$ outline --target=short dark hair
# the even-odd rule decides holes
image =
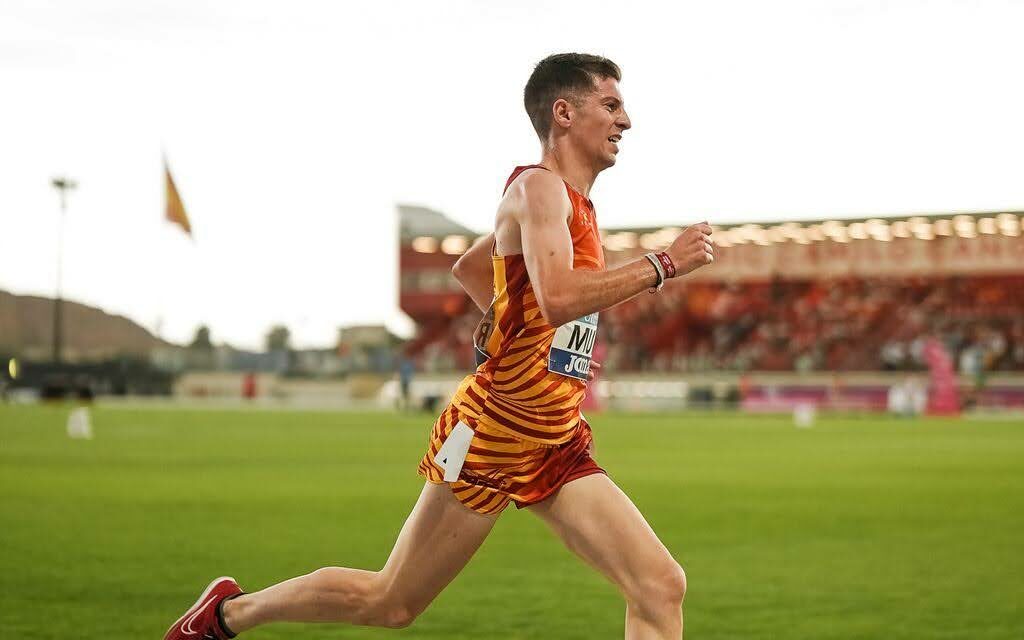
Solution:
[[[526,85],[524,92],[524,105],[535,130],[542,141],[546,139],[550,131],[552,116],[551,108],[553,103],[561,97],[576,102],[582,93],[593,90],[598,79],[613,78],[617,81],[621,81],[621,70],[613,61],[597,55],[574,53],[563,53],[548,56],[539,62],[534,69]]]

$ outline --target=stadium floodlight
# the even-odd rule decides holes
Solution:
[[[911,218],[907,221],[910,226],[911,230],[915,235],[931,233],[931,225],[928,219],[922,216],[916,216]]]
[[[902,238],[910,238],[910,226],[908,221],[900,220],[895,222],[891,225],[891,229],[893,237]]]
[[[852,239],[863,240],[868,238],[867,228],[865,223],[861,223],[852,223],[848,228],[848,233]]]
[[[740,244],[738,245],[746,244],[748,241],[743,231],[737,227],[724,232],[727,241],[734,245]]]
[[[982,234],[991,235],[997,233],[996,223],[996,219],[991,217],[987,217],[979,220],[978,223],[978,229]]]
[[[682,233],[682,229],[678,227],[665,227],[656,232],[655,235],[658,236],[660,244],[664,247],[666,247],[671,244],[680,233]],[[719,228],[712,226],[712,233],[716,232]]]
[[[914,234],[916,238],[923,240],[932,240],[936,237],[932,227],[930,224],[919,224],[914,227]]]
[[[656,233],[645,233],[640,236],[640,246],[645,249],[650,250],[656,250],[662,248],[662,244],[659,237]]]
[[[676,237],[682,232],[682,229],[675,227],[666,227],[650,233],[641,235],[640,240],[640,245],[644,248],[655,250],[663,249],[671,244]]]
[[[52,358],[55,363],[59,363],[61,359],[62,335],[62,272],[64,233],[64,224],[67,207],[67,194],[76,188],[78,183],[66,177],[53,177],[50,184],[58,191],[60,198],[60,219],[58,229],[58,241],[56,281],[56,291],[54,303],[53,324]]]
[[[1004,235],[1013,236],[1018,236],[1021,232],[1021,226],[1016,215],[1009,213],[1004,213],[997,216],[998,225],[1000,230]]]
[[[768,244],[764,234],[763,226],[751,223],[747,223],[733,230],[742,235],[745,241],[750,241],[760,245]]]
[[[953,225],[951,219],[940,219],[935,221],[933,226],[935,234],[939,236],[949,236],[953,235]]]
[[[885,220],[878,218],[873,218],[865,221],[865,225],[869,233],[870,233],[879,228],[887,228],[889,224]]]
[[[441,249],[445,254],[454,255],[461,255],[468,249],[468,241],[465,236],[457,235],[451,235],[446,237],[445,237],[441,244]]]
[[[888,224],[884,219],[874,218],[865,221],[865,228],[870,237],[878,241],[888,242],[892,240],[892,233]]]
[[[830,220],[822,223],[821,227],[824,235],[837,242],[848,242],[849,240],[848,231],[846,226],[839,222],[834,220]]]
[[[771,243],[784,243],[788,238],[786,229],[780,225],[769,228],[765,235],[766,239]]]
[[[893,239],[892,231],[888,225],[878,226],[869,227],[870,236],[877,241],[888,242]]]
[[[810,244],[811,240],[809,230],[803,227],[796,227],[788,232],[792,240],[799,244]]]
[[[973,217],[966,215],[959,215],[953,218],[953,222],[954,228],[958,236],[968,238],[976,237],[975,221]]]
[[[433,253],[437,251],[438,247],[438,242],[436,238],[423,236],[415,238],[412,242],[412,248],[416,251],[422,253]]]
[[[821,223],[821,229],[824,235],[830,238],[833,238],[840,235],[845,237],[846,233],[846,230],[844,225],[838,221],[834,220],[829,220]]]
[[[602,240],[605,247],[611,251],[622,251],[636,247],[636,234],[633,232],[619,232],[604,234]]]
[[[779,226],[785,238],[795,240],[800,238],[804,238],[803,228],[800,224],[793,222],[786,222]]]

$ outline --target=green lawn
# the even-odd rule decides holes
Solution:
[[[593,416],[598,459],[637,504],[688,572],[687,637],[693,639],[1024,638],[1024,423],[953,420],[904,421],[873,418],[824,418],[812,429],[796,429],[789,418],[699,414],[613,415]],[[158,638],[212,577],[228,573],[250,590],[329,564],[379,569],[422,484],[415,472],[433,416],[313,412],[95,409],[93,441],[70,441],[63,433],[68,408],[0,406],[0,639]],[[509,509],[469,567],[412,627],[404,631],[286,625],[255,630],[246,638],[621,639],[624,608],[615,590],[574,558],[528,512]]]

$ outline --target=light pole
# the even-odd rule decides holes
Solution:
[[[77,187],[77,183],[66,177],[54,177],[51,181],[51,185],[59,192],[60,200],[60,217],[58,229],[57,276],[56,293],[53,317],[53,327],[52,358],[55,363],[59,363],[61,359],[62,333],[62,265],[64,222],[67,205],[67,193]]]

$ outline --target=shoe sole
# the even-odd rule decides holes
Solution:
[[[209,595],[218,584],[226,580],[236,582],[232,577],[226,576],[222,576],[213,580],[202,593],[193,605],[180,617],[170,626],[164,636],[164,640],[168,640],[172,632],[179,628],[180,626]]]

